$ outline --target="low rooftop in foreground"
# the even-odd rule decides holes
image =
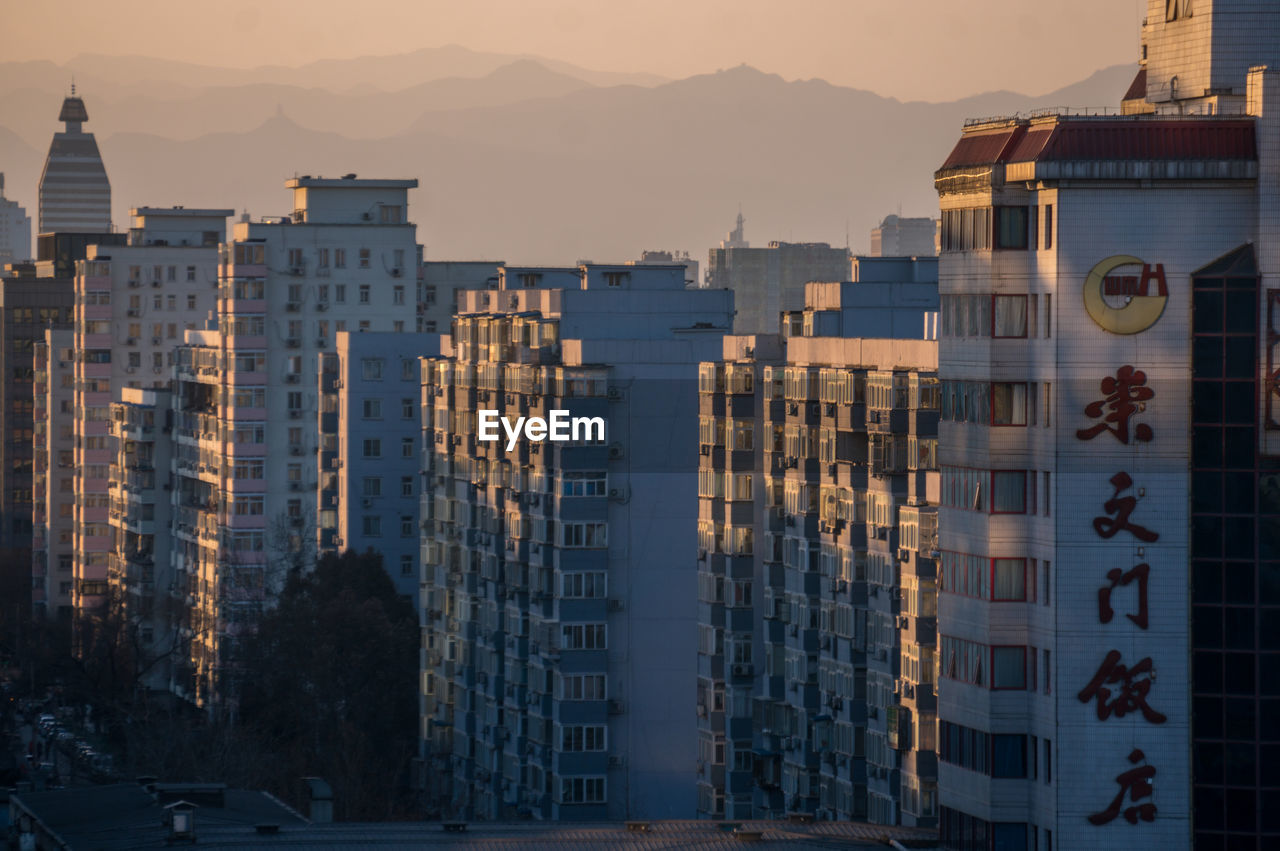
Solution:
[[[153,847],[163,848],[170,844],[170,807],[192,805],[192,839],[172,841],[207,849],[263,849],[278,846],[295,850],[368,848],[389,849],[497,847],[537,851],[662,848],[736,849],[752,843],[774,843],[800,849],[885,849],[890,838],[909,848],[936,848],[935,831],[847,822],[749,822],[677,821],[570,823],[524,821],[515,823],[363,822],[313,823],[265,793],[228,789],[218,784],[158,784],[150,790],[132,783],[41,792],[10,793],[10,819],[16,827],[29,818],[37,838],[37,848],[96,849],[107,851]]]

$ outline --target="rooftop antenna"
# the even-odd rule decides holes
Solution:
[[[76,92],[76,88],[74,74],[73,74],[71,82],[70,93],[73,98]]]

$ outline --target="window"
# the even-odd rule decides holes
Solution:
[[[363,358],[361,362],[362,376],[363,380],[382,380],[384,365],[384,360],[380,358]]]
[[[358,254],[358,262],[360,268],[369,268],[371,255],[370,249],[366,248],[360,248]]]
[[[1045,205],[1044,220],[1044,246],[1045,250],[1049,250],[1053,248],[1053,204]]]
[[[1026,559],[1002,558],[995,558],[993,562],[993,600],[1000,601],[1024,601],[1026,597]]]
[[[1026,647],[992,647],[992,689],[1009,689],[1026,690]]]
[[[359,287],[359,304],[369,304],[370,300],[371,290],[370,285],[362,284]]]
[[[1050,517],[1051,488],[1050,490],[1051,479],[1051,475],[1049,471],[1043,472],[1042,505],[1043,516]]]
[[[603,471],[577,471],[562,473],[561,495],[565,497],[592,496],[599,496],[607,494],[607,474]]]
[[[560,679],[561,686],[560,699],[569,701],[602,700],[607,699],[606,688],[606,678],[604,674],[563,674]]]
[[[996,338],[1025,338],[1027,334],[1027,295],[993,295],[992,336]]]
[[[335,301],[340,304],[346,302],[346,284],[335,284]]]
[[[992,749],[991,766],[991,776],[995,778],[1018,779],[1027,777],[1027,736],[1018,734],[994,734],[990,736]]]
[[[362,518],[362,535],[369,537],[380,537],[382,533],[382,517],[378,515],[364,515]]]
[[[597,752],[606,750],[606,727],[602,725],[569,725],[561,727],[561,750],[567,752]]]
[[[414,455],[414,442],[413,438],[402,438],[401,445],[401,458],[413,459]]]
[[[401,400],[402,412],[402,419],[410,420],[415,418],[416,412],[416,407],[415,400],[411,398],[406,398]]]
[[[400,482],[400,492],[402,497],[413,497],[413,476],[402,476]]]
[[[397,285],[393,287],[393,305],[405,305],[405,287],[402,285]]]
[[[593,571],[587,572],[567,572],[562,574],[561,581],[561,597],[566,598],[576,598],[595,599],[604,598],[607,593],[607,581],[605,572]]]
[[[414,537],[414,518],[409,515],[402,515],[400,519],[400,533],[401,537]]]
[[[562,633],[561,650],[607,650],[607,628],[605,624],[568,624],[562,625]]]
[[[364,477],[362,480],[362,495],[366,497],[377,497],[382,495],[382,479],[379,477]]]
[[[363,440],[363,457],[368,458],[380,458],[382,455],[381,444],[381,440],[377,438],[367,438]]]
[[[1049,649],[1042,649],[1042,659],[1041,670],[1043,678],[1043,692],[1047,695],[1051,693],[1051,669],[1050,664],[1051,654]]]
[[[188,310],[195,310],[197,305],[197,298],[195,294],[188,294],[187,299],[187,306]],[[192,274],[194,274],[194,268],[192,268]]]
[[[412,557],[411,555],[400,555],[400,567],[402,576],[410,576],[414,575],[414,571]]]
[[[603,548],[607,546],[607,522],[561,522],[561,546],[568,548]]]
[[[563,777],[561,781],[561,788],[560,803],[565,804],[602,804],[606,802],[606,779],[602,777]]]
[[[346,268],[345,249],[343,248],[336,248],[333,250],[334,260],[334,266],[337,268]]]
[[[363,400],[363,419],[382,419],[381,398],[367,398]]]
[[[1192,0],[1166,0],[1166,21],[1171,22],[1182,20],[1192,17]]]
[[[1042,604],[1047,607],[1050,606],[1050,560],[1044,560],[1042,564],[1042,570],[1043,576],[1041,584],[1041,594]]]
[[[400,224],[402,220],[402,207],[398,205],[380,205],[380,224]]]
[[[999,426],[1027,426],[1027,385],[1023,383],[993,383],[992,388],[992,424]]]
[[[1030,207],[1030,227],[1029,227],[1031,242],[1030,248],[1034,250],[1038,250],[1040,246],[1040,235],[1039,230],[1040,224],[1039,205]]]
[[[992,513],[1024,513],[1026,508],[1026,471],[992,471]]]
[[[1028,212],[1026,207],[995,207],[994,212],[994,235],[995,241],[994,248],[999,249],[1025,250],[1028,246]]]

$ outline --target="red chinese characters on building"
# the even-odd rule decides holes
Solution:
[[[1099,621],[1104,624],[1110,623],[1115,615],[1111,603],[1111,594],[1117,587],[1128,586],[1136,582],[1137,586],[1138,608],[1137,614],[1126,614],[1127,618],[1144,631],[1148,628],[1148,596],[1147,591],[1150,568],[1148,564],[1143,563],[1126,572],[1119,568],[1114,568],[1107,573],[1109,585],[1099,589],[1098,594]]]
[[[1081,704],[1092,704],[1099,723],[1140,715],[1148,724],[1163,725],[1168,718],[1151,705],[1150,698],[1156,679],[1155,664],[1150,656],[1127,665],[1120,650],[1109,650],[1091,680],[1076,695]],[[1083,413],[1096,422],[1075,432],[1080,441],[1089,441],[1107,432],[1125,447],[1153,441],[1155,435],[1150,425],[1135,421],[1155,395],[1144,372],[1126,364],[1100,382],[1102,398],[1088,404]],[[1152,800],[1156,768],[1148,763],[1142,749],[1133,748],[1127,758],[1133,767],[1114,778],[1120,788],[1106,809],[1088,816],[1089,823],[1101,827],[1122,816],[1129,824],[1154,821],[1158,810]],[[1133,519],[1144,491],[1129,492],[1135,487],[1130,474],[1120,471],[1108,480],[1114,492],[1103,504],[1104,514],[1092,519],[1092,527],[1100,539],[1111,540],[1124,531],[1143,544],[1159,541],[1159,533]],[[1144,562],[1128,570],[1118,567],[1108,570],[1105,584],[1096,591],[1099,623],[1110,624],[1116,618],[1112,595],[1120,589],[1133,588],[1136,593],[1136,610],[1124,613],[1127,620],[1142,631],[1149,627],[1148,586],[1152,567]]]
[[[1133,416],[1145,410],[1145,403],[1154,397],[1154,391],[1146,385],[1147,377],[1144,372],[1128,365],[1120,368],[1114,377],[1108,376],[1101,381],[1101,388],[1104,398],[1089,404],[1085,409],[1086,415],[1094,419],[1102,417],[1102,421],[1089,428],[1077,430],[1077,437],[1082,440],[1090,440],[1104,432],[1109,432],[1123,444],[1130,444],[1130,421]],[[1148,424],[1137,424],[1133,431],[1133,439],[1138,442],[1150,442],[1153,438],[1153,431]]]
[[[1104,503],[1104,511],[1111,516],[1095,517],[1092,522],[1093,528],[1101,538],[1110,539],[1121,531],[1127,531],[1139,540],[1150,544],[1158,540],[1159,534],[1128,520],[1137,506],[1138,498],[1134,496],[1119,496],[1124,491],[1134,486],[1131,478],[1126,472],[1119,472],[1109,479],[1114,488],[1113,497]]]
[[[1154,766],[1137,764],[1145,760],[1145,753],[1136,747],[1127,758],[1136,767],[1118,775],[1114,780],[1121,788],[1105,810],[1088,816],[1088,820],[1095,825],[1106,825],[1121,815],[1131,824],[1137,824],[1140,819],[1146,822],[1153,822],[1157,812],[1156,806],[1152,802],[1138,803],[1144,799],[1152,797],[1153,789],[1151,781],[1157,772]],[[1124,808],[1124,803],[1127,796],[1134,805]]]
[[[1076,695],[1082,703],[1096,702],[1096,711],[1099,721],[1105,721],[1113,715],[1118,719],[1137,710],[1151,724],[1163,724],[1168,718],[1148,705],[1147,698],[1155,679],[1154,666],[1150,657],[1144,658],[1131,668],[1122,663],[1122,654],[1117,650],[1110,650],[1092,681]]]

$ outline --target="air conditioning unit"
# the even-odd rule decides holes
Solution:
[[[610,459],[620,459],[624,457],[625,453],[623,445],[620,443],[611,443],[608,448],[608,455]]]
[[[159,280],[153,280],[150,285],[154,288],[160,288],[162,284]]]
[[[607,608],[609,612],[619,612],[624,610],[624,604],[621,599],[613,598],[608,599]]]
[[[301,419],[303,411],[299,409],[289,409],[289,417],[292,419]]]
[[[397,278],[402,277],[404,271],[400,268],[394,268],[390,270],[391,276]]]
[[[316,343],[317,347],[322,348],[328,348],[328,342],[326,338],[321,337],[316,339]],[[341,389],[341,381],[335,383],[335,389]]]
[[[619,387],[611,387],[608,388],[607,395],[608,400],[613,401],[621,401],[624,397],[623,390]]]
[[[291,337],[286,339],[286,346],[290,348],[298,348],[302,345],[300,339]]]
[[[301,491],[301,483],[294,481],[289,483],[289,487],[290,491]]]
[[[295,373],[287,373],[284,378],[285,382],[293,384],[299,383],[300,379],[299,375]]]
[[[366,497],[361,500],[362,507],[367,508],[371,508],[374,504],[372,499]]]
[[[293,312],[298,312],[302,305],[298,302],[292,302],[292,301],[285,304],[286,311]]]
[[[141,310],[138,308],[131,308],[127,310],[127,315],[130,317],[139,317],[141,314]]]
[[[753,675],[753,666],[750,664],[739,663],[731,665],[731,675],[737,677],[748,677]]]
[[[137,338],[131,337],[125,339],[125,344],[128,346],[133,346],[137,345]]]
[[[302,447],[298,446],[290,446],[290,455],[296,456],[300,456],[303,454]]]
[[[611,767],[622,767],[626,764],[624,755],[610,755],[608,758],[608,765]]]
[[[621,488],[609,488],[608,495],[609,499],[616,501],[622,501],[625,496],[625,489]]]
[[[318,302],[315,307],[316,310],[322,312],[327,310],[329,306],[327,302]]]
[[[128,281],[128,286],[131,288],[136,288],[140,287],[141,283],[139,280],[133,279]]]
[[[305,270],[303,266],[292,266],[290,269],[290,274],[294,276],[299,276],[303,275]]]
[[[157,336],[152,338],[152,345],[160,345],[162,342],[162,338]]]

